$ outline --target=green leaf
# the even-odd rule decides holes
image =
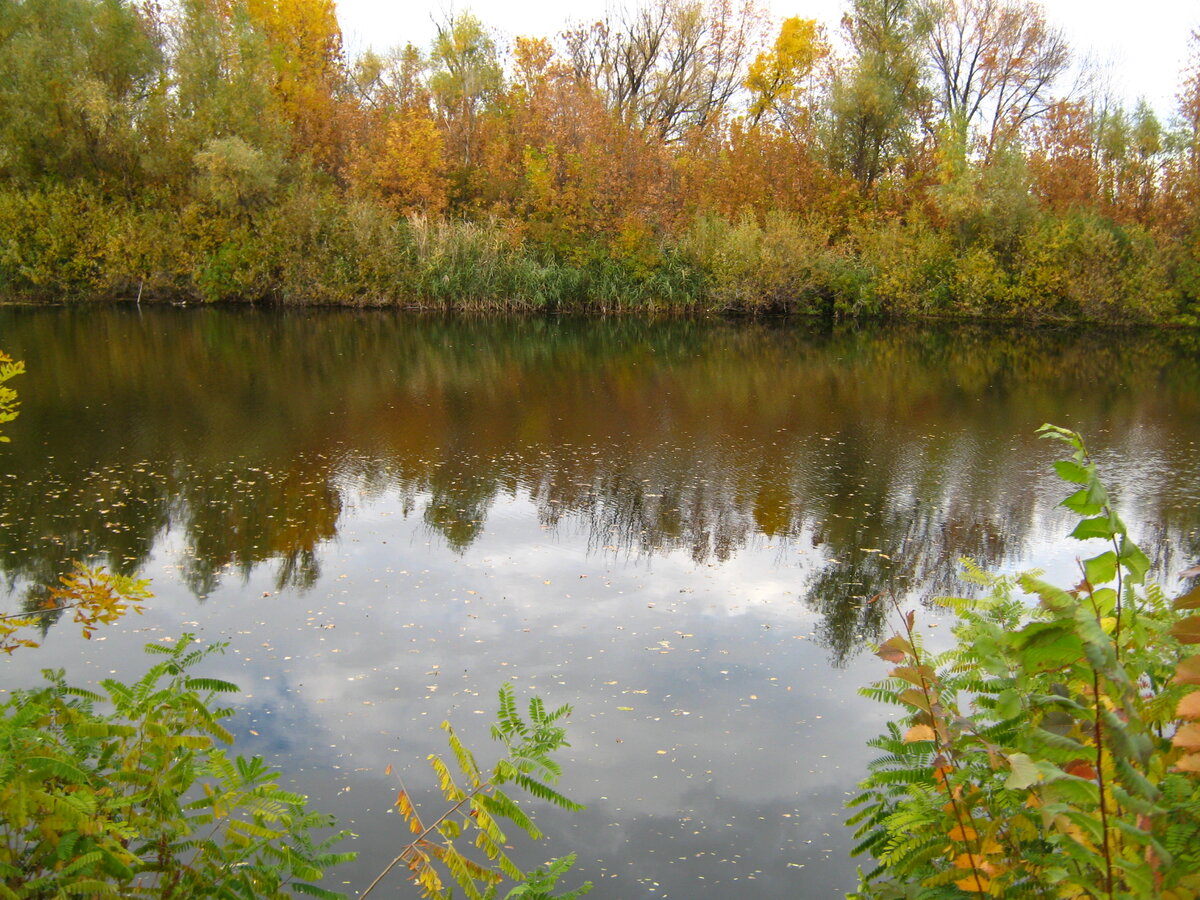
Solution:
[[[1070,627],[1056,622],[1033,622],[1013,635],[1013,643],[1019,654],[1022,664],[1035,671],[1051,670],[1078,663],[1084,654],[1083,643]]]
[[[87,784],[88,776],[76,766],[61,759],[44,756],[27,756],[23,761],[28,770],[43,777],[47,775],[75,784]]]
[[[1096,538],[1110,540],[1119,533],[1109,516],[1096,516],[1091,518],[1085,518],[1078,523],[1071,533],[1071,537],[1081,540]]]
[[[1021,753],[1014,753],[1009,755],[1008,760],[1011,771],[1004,784],[1005,788],[1013,790],[1024,790],[1041,780],[1041,774],[1036,763],[1028,755]]]
[[[321,900],[345,900],[345,894],[329,890],[318,886],[303,882],[291,882],[288,887],[297,893],[318,898]]]
[[[1094,588],[1115,580],[1117,569],[1117,556],[1115,552],[1109,551],[1084,561],[1085,577]]]
[[[1087,485],[1094,474],[1087,468],[1072,460],[1058,460],[1053,465],[1055,471],[1063,480],[1080,485]]]
[[[195,678],[189,678],[184,682],[184,686],[190,690],[194,690],[229,693],[234,693],[240,690],[239,686],[231,682],[219,679],[206,677],[197,677]]]
[[[1013,719],[1022,713],[1023,706],[1020,692],[1011,689],[1000,692],[995,709],[998,717],[1003,720]]]
[[[94,879],[83,879],[78,881],[64,885],[59,889],[64,893],[73,896],[84,895],[115,897],[120,896],[115,887],[110,883]]]
[[[1097,502],[1094,498],[1095,492],[1092,487],[1080,489],[1063,500],[1061,505],[1082,516],[1093,516],[1101,512],[1104,506],[1104,501]]]
[[[1119,559],[1129,572],[1128,583],[1142,583],[1150,567],[1150,562],[1142,550],[1129,539],[1127,535],[1121,535]]]

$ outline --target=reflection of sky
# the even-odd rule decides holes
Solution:
[[[528,864],[575,849],[598,897],[839,896],[854,885],[842,804],[873,754],[865,745],[889,713],[855,694],[885,667],[861,649],[879,613],[865,598],[892,583],[912,600],[949,587],[957,556],[966,551],[1008,571],[1036,564],[1067,580],[1083,547],[1061,539],[1069,517],[1051,504],[1066,492],[1045,470],[1054,450],[1028,436],[1047,417],[1084,429],[1092,439],[1127,520],[1170,571],[1197,546],[1196,356],[1132,338],[1114,348],[1111,377],[1098,378],[1087,336],[795,331],[674,323],[469,322],[323,314],[284,317],[147,311],[145,319],[87,312],[69,320],[0,310],[0,331],[31,367],[0,496],[0,563],[10,581],[6,609],[76,554],[99,553],[154,580],[151,607],[85,642],[65,620],[49,630],[42,649],[0,660],[6,687],[34,684],[42,667],[64,665],[78,682],[143,671],[142,643],[190,631],[231,646],[208,670],[243,685],[233,725],[240,752],[265,754],[292,784],[355,831],[362,860],[339,875],[360,890],[403,844],[403,825],[389,810],[401,779],[433,809],[426,755],[446,748],[438,725],[448,716],[485,761],[497,686],[575,706],[563,790],[590,810],[541,816],[550,844],[517,853]],[[150,390],[158,371],[179,390],[166,400]],[[275,342],[257,363],[247,351],[266,333]],[[369,365],[396,345],[394,372]],[[946,618],[923,615],[945,635]]]
[[[587,551],[583,528],[541,528],[528,496],[500,501],[468,555],[458,554],[387,495],[357,504],[324,554],[322,578],[311,591],[277,590],[267,567],[225,581],[199,605],[178,580],[182,542],[168,534],[146,568],[158,595],[145,615],[83,643],[66,624],[50,631],[43,650],[6,660],[8,685],[33,682],[37,668],[67,659],[92,682],[111,673],[131,678],[141,667],[137,646],[193,629],[205,640],[229,640],[230,649],[207,668],[242,685],[234,727],[241,753],[261,753],[284,768],[287,780],[358,833],[362,861],[341,874],[359,887],[393,855],[402,833],[389,808],[398,781],[382,775],[389,762],[415,793],[430,799],[424,755],[444,749],[437,725],[448,716],[483,760],[491,758],[486,735],[500,682],[512,682],[519,695],[574,705],[563,789],[592,809],[575,817],[551,815],[554,845],[530,853],[580,852],[580,871],[598,882],[596,896],[722,896],[748,881],[765,897],[782,891],[845,890],[853,876],[839,807],[866,765],[865,739],[877,731],[882,712],[854,696],[856,687],[877,672],[870,660],[830,671],[827,650],[814,643],[815,616],[797,597],[806,552],[781,555],[769,541],[720,565],[698,564],[680,550],[652,558]]]

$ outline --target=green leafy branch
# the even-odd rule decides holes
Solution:
[[[1150,561],[1130,538],[1079,435],[1048,425],[1040,433],[1068,444],[1072,456],[1054,465],[1060,476],[1078,488],[1062,503],[1082,518],[1071,533],[1080,540],[1103,539],[1111,548],[1079,562],[1082,579],[1065,589],[1030,573],[1013,578],[991,576],[968,564],[966,578],[984,589],[980,597],[942,600],[957,614],[956,645],[938,656],[923,653],[912,612],[901,613],[902,631],[881,645],[877,655],[896,665],[889,678],[863,691],[865,695],[909,710],[907,730],[893,723],[872,745],[881,750],[853,803],[859,853],[871,852],[879,865],[860,877],[859,898],[994,896],[1076,898],[1158,897],[1182,900],[1200,895],[1200,699],[1200,656],[1183,657],[1182,644],[1200,643],[1200,616],[1179,617],[1179,612],[1200,609],[1200,588],[1171,603],[1157,586],[1145,584]],[[1015,594],[1019,587],[1037,604]]]
[[[0,425],[13,421],[18,415],[17,408],[19,404],[16,391],[5,385],[7,381],[19,374],[23,374],[25,370],[23,362],[15,360],[0,350]],[[7,443],[12,440],[0,431],[0,443]]]
[[[279,788],[278,775],[259,758],[229,757],[220,745],[233,741],[222,721],[232,712],[215,704],[217,695],[238,690],[228,682],[191,671],[219,647],[197,648],[189,634],[172,646],[148,644],[147,652],[160,658],[143,677],[130,684],[105,678],[97,692],[70,686],[61,671],[46,671],[48,685],[40,690],[15,692],[0,708],[0,898],[38,898],[56,896],[188,898],[204,896],[235,898],[286,898],[294,892],[331,900],[341,896],[316,884],[327,868],[355,857],[331,849],[347,832],[318,836],[333,820],[306,808],[306,798]]]
[[[499,822],[506,819],[534,840],[543,836],[529,816],[503,787],[511,783],[537,799],[574,812],[584,809],[552,787],[562,770],[551,754],[568,745],[562,723],[572,710],[566,705],[549,712],[538,697],[530,700],[527,719],[519,713],[511,685],[505,684],[499,689],[499,710],[491,736],[505,747],[503,756],[486,775],[447,721],[442,724],[459,775],[457,779],[446,760],[434,753],[428,756],[448,808],[427,824],[421,817],[403,783],[394,804],[415,836],[359,896],[365,899],[397,866],[404,864],[426,898],[447,898],[453,893],[446,885],[447,878],[459,886],[469,900],[494,897],[496,888],[506,877],[519,884],[506,896],[528,900],[571,899],[589,892],[590,882],[559,896],[552,893],[559,878],[572,867],[574,854],[549,862],[546,868],[524,874],[502,849],[509,841]],[[455,842],[461,838],[472,840],[484,860],[468,857]]]

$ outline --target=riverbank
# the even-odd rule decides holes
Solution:
[[[1089,213],[1031,216],[1002,242],[963,237],[929,217],[840,219],[833,216],[773,213],[737,220],[699,215],[670,232],[626,231],[610,239],[546,240],[529,223],[492,217],[478,221],[399,215],[379,203],[345,197],[331,187],[309,184],[268,205],[232,210],[153,197],[124,198],[83,184],[0,191],[0,232],[9,235],[0,254],[0,292],[11,300],[68,303],[111,300],[415,307],[435,310],[807,314],[843,317],[957,318],[1196,325],[1200,319],[1191,252],[1138,226],[1123,226]]]

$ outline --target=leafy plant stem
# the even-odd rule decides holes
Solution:
[[[1101,827],[1105,872],[1106,893],[1111,900],[1114,886],[1106,794],[1107,788],[1103,765],[1104,759],[1103,728],[1101,712],[1101,686],[1099,673],[1093,666],[1093,690],[1095,707],[1094,730],[1094,739],[1096,747],[1096,768],[1099,791],[1099,812],[1101,820]]]
[[[1122,605],[1123,597],[1123,567],[1118,564],[1116,576],[1117,581],[1115,611],[1115,619],[1113,647],[1116,661],[1120,663],[1121,653]],[[1115,535],[1113,540],[1114,550],[1120,557],[1120,549]],[[1106,503],[1104,512],[1111,517],[1113,511]]]
[[[482,793],[490,791],[494,786],[491,781],[487,781],[471,792],[466,795],[454,805],[449,808],[406,846],[385,868],[359,896],[359,900],[368,896],[374,889],[390,872],[399,863],[424,840],[430,836],[442,823],[459,810],[462,806]]]
[[[940,751],[945,750],[950,764],[956,772],[960,770],[952,742],[943,739],[938,727],[932,690],[924,671],[925,662],[916,642],[914,626],[915,618],[912,613],[905,614],[901,612],[899,601],[894,593],[890,593],[889,598],[901,618],[921,682],[920,687],[932,720],[936,744]],[[975,834],[979,833],[969,808],[965,809],[947,779],[943,778],[941,784],[953,809],[956,822],[964,839],[963,843],[977,891],[981,894],[987,894],[980,877],[980,868],[967,838],[968,826]]]

